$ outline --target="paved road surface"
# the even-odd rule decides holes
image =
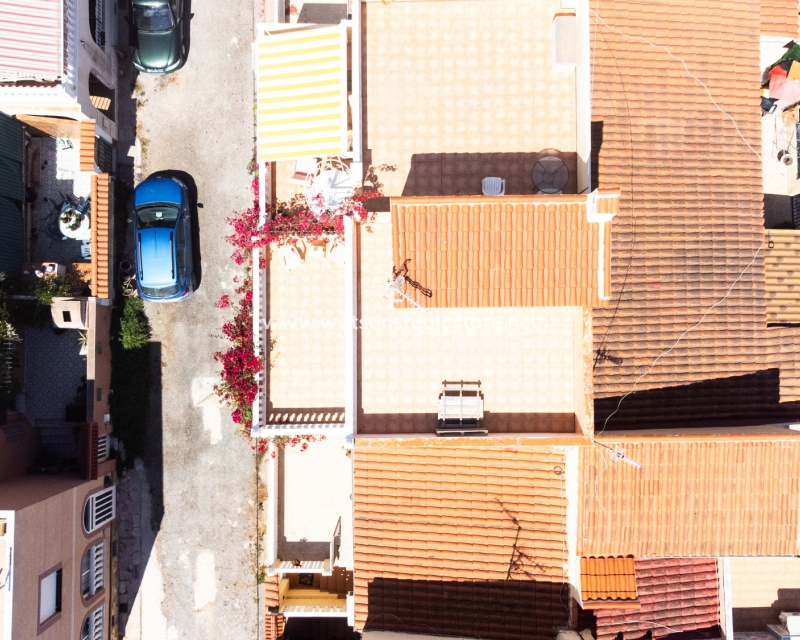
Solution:
[[[189,60],[183,70],[169,77],[139,77],[145,104],[138,111],[138,131],[142,146],[142,175],[167,170],[182,172],[193,178],[197,191],[202,278],[197,293],[187,301],[171,305],[147,305],[156,344],[154,369],[161,374],[161,387],[152,400],[146,466],[139,464],[119,485],[123,508],[120,521],[121,601],[127,600],[128,614],[120,610],[126,638],[150,640],[221,638],[232,639],[256,638],[259,612],[254,601],[257,593],[252,545],[256,539],[255,462],[248,441],[235,433],[228,409],[221,408],[212,392],[218,369],[211,355],[225,344],[218,336],[222,322],[231,312],[214,309],[214,302],[224,293],[233,293],[234,265],[229,261],[230,249],[223,239],[228,232],[225,216],[250,204],[248,167],[253,147],[253,77],[251,67],[251,46],[255,11],[253,0],[193,0]]]

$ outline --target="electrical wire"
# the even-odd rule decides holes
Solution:
[[[662,624],[654,621],[626,619],[626,622],[638,623],[643,624],[650,624],[658,626],[666,629],[672,632],[681,634],[682,630],[677,630]]]
[[[596,367],[611,329],[615,321],[622,301],[622,297],[626,290],[629,275],[634,258],[637,240],[637,213],[635,204],[633,182],[633,163],[632,114],[627,91],[622,74],[619,67],[616,55],[602,34],[600,35],[611,53],[624,97],[628,120],[628,137],[629,151],[627,155],[629,166],[628,176],[629,180],[629,195],[631,211],[632,229],[632,243],[629,253],[629,258],[625,273],[613,312],[600,345],[597,349],[594,361],[593,371]],[[593,64],[596,56],[592,56]],[[597,21],[594,26],[597,27]]]
[[[630,40],[638,41],[646,44],[653,48],[663,50],[672,59],[681,63],[687,75],[693,79],[704,89],[712,103],[720,113],[730,120],[739,136],[747,147],[761,160],[761,155],[750,144],[741,132],[734,118],[717,103],[707,85],[691,72],[685,61],[672,53],[666,46],[656,44],[640,36],[633,36],[625,33],[618,29],[609,25],[594,9],[590,9],[595,15],[599,21],[609,29],[617,33]]]
[[[601,430],[595,437],[603,433],[610,419],[618,412],[623,401],[630,395],[634,393],[638,384],[645,376],[649,374],[661,358],[667,355],[675,349],[680,341],[689,333],[699,326],[713,309],[724,302],[728,297],[733,289],[742,277],[750,268],[754,263],[758,256],[763,246],[764,242],[762,241],[748,265],[742,270],[730,286],[724,296],[708,308],[699,320],[693,325],[685,330],[675,341],[672,346],[665,350],[655,358],[646,371],[641,374],[634,383],[632,389],[620,398],[616,409],[607,417]]]
[[[691,72],[685,61],[672,53],[666,46],[657,44],[643,37],[630,35],[608,24],[594,7],[589,9],[595,16],[596,20],[603,24],[608,29],[630,40],[641,42],[653,48],[663,50],[672,59],[681,63],[687,75],[693,79],[704,89],[715,108],[731,121],[738,135],[749,149],[761,160],[761,156],[746,139],[741,132],[734,118],[717,103],[706,84]],[[593,436],[592,440],[604,432],[610,419],[618,412],[624,400],[635,391],[638,384],[645,376],[649,374],[661,358],[672,352],[685,335],[697,328],[704,320],[710,311],[727,299],[736,284],[755,261],[763,245],[763,240],[750,261],[733,282],[724,296],[708,308],[698,322],[684,331],[671,346],[656,357],[647,369],[638,377],[630,391],[621,397],[615,410],[605,419],[602,430]],[[627,279],[633,259],[633,249],[626,273],[611,322],[615,319],[619,308]],[[617,71],[620,76],[627,107],[628,103],[628,95],[617,66]],[[631,114],[628,106],[629,138],[631,134]],[[601,345],[601,349],[607,339],[610,327],[610,323]],[[629,143],[632,156],[632,138]],[[616,64],[616,57],[610,48]],[[631,200],[633,200],[633,192],[631,188]]]

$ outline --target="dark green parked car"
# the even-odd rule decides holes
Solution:
[[[186,60],[186,45],[184,38],[187,18],[184,14],[184,0],[132,0],[133,22],[132,56],[134,67],[140,71],[151,74],[166,74],[176,71],[182,67]]]

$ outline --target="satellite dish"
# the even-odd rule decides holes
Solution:
[[[548,156],[539,160],[534,167],[532,173],[532,179],[536,188],[543,193],[548,194],[555,194],[561,192],[566,185],[569,178],[569,171],[565,164],[560,158],[553,156]]]

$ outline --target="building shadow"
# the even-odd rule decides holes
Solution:
[[[782,611],[800,611],[800,587],[790,589],[777,589],[777,599],[768,607],[755,607],[733,608],[733,625],[736,632],[766,632],[766,624],[779,624],[779,616]]]
[[[569,584],[526,579],[465,581],[413,580],[386,578],[374,578],[367,585],[368,612],[364,630],[482,638],[501,638],[505,640],[551,640],[556,634],[556,627],[568,625],[570,601]]]
[[[124,637],[132,607],[139,594],[145,569],[151,556],[164,514],[163,485],[163,433],[162,378],[161,370],[162,354],[161,343],[151,342],[148,347],[143,349],[150,378],[150,392],[141,416],[129,429],[138,427],[139,433],[128,433],[125,442],[133,442],[140,448],[136,453],[138,460],[123,472],[118,491],[118,573],[119,587],[118,604],[120,637]]]
[[[30,126],[26,126],[27,132],[33,136],[30,142],[27,180],[34,186],[28,190],[28,201],[31,205],[30,250],[29,255],[32,262],[52,261],[62,264],[85,261],[80,252],[81,241],[65,238],[59,224],[59,214],[61,207],[68,198],[87,198],[90,194],[90,174],[79,171],[77,141],[70,139],[58,139],[42,133]]]
[[[780,369],[774,367],[751,374],[710,380],[684,385],[636,392],[626,397],[620,405],[620,397],[594,399],[596,430],[600,430],[613,413],[606,426],[610,430],[664,429],[718,427],[759,426],[800,420],[800,402],[780,402]]]
[[[577,152],[561,152],[555,149],[546,149],[538,152],[524,153],[429,153],[412,155],[410,169],[401,195],[406,197],[421,196],[446,196],[481,195],[483,177],[498,177],[505,180],[505,195],[533,195],[539,191],[533,180],[533,170],[539,160],[545,157],[554,156],[562,160],[568,171],[567,181],[562,190],[564,194],[577,194]]]
[[[489,431],[489,435],[512,434],[542,434],[546,433],[575,434],[577,427],[575,413],[515,413],[486,411],[484,414],[483,427]],[[437,413],[387,413],[383,414],[369,413],[359,410],[357,430],[359,435],[397,435],[420,434],[433,435],[436,431],[438,420]]]
[[[192,0],[185,0],[184,5],[183,24],[182,22],[183,32],[184,57],[188,60],[191,43],[191,21],[193,16],[192,11]]]
[[[341,3],[304,3],[298,17],[298,23],[303,23],[337,25],[348,17],[347,12],[348,5],[345,1]]]
[[[287,618],[283,636],[283,640],[360,640],[361,635],[348,626],[346,618],[293,617]]]
[[[591,147],[590,166],[590,172],[591,188],[594,189],[598,187],[599,183],[599,164],[600,154],[603,142],[603,137],[604,121],[592,121],[590,128]]]

